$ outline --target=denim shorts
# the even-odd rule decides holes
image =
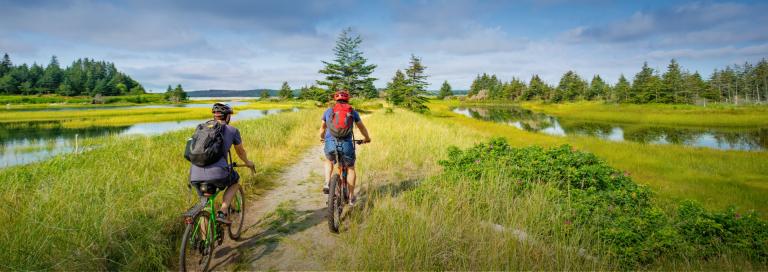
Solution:
[[[349,140],[341,140],[341,152],[340,156],[342,165],[349,167],[354,166],[356,158],[355,152],[355,148],[354,144],[351,139]],[[324,150],[327,159],[336,164],[336,147],[337,139],[330,137],[332,138],[326,138]]]

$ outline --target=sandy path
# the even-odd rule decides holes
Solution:
[[[216,258],[212,263],[212,270],[324,270],[323,257],[328,248],[332,248],[337,238],[329,231],[326,219],[326,196],[321,191],[323,153],[322,146],[318,145],[307,151],[298,162],[287,169],[277,181],[277,187],[268,192],[257,201],[248,203],[246,212],[245,229],[240,241],[225,240],[224,244],[216,248]]]

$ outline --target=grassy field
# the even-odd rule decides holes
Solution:
[[[553,146],[572,140],[581,150],[596,144],[580,138],[564,139],[517,131],[507,131],[505,127],[490,123],[482,122],[433,109],[432,117],[397,110],[390,115],[379,111],[365,120],[374,140],[372,144],[359,148],[358,163],[364,187],[361,207],[353,213],[348,231],[342,234],[345,243],[342,251],[332,256],[337,260],[333,269],[374,270],[442,270],[446,269],[495,270],[608,270],[631,267],[653,269],[765,269],[765,264],[753,263],[739,253],[723,249],[720,256],[704,258],[685,250],[656,259],[645,260],[642,266],[628,265],[607,254],[607,241],[598,236],[599,226],[579,225],[570,221],[573,217],[569,197],[547,183],[558,180],[544,180],[521,192],[515,188],[515,182],[502,175],[491,178],[470,179],[443,174],[436,161],[447,158],[448,146],[468,147],[497,135],[504,135],[511,144],[518,146],[542,145]],[[673,219],[676,209],[667,207],[667,211],[650,209],[651,214],[660,212]],[[762,157],[751,158],[739,153],[735,158],[742,161],[763,161]],[[692,160],[707,154],[696,148],[687,158]],[[671,199],[659,201],[652,197],[654,205],[670,207]],[[635,157],[611,157],[617,161],[623,161],[630,166]],[[722,163],[735,159],[717,157],[705,163]],[[707,197],[718,197],[722,193],[706,189]],[[649,174],[672,174],[658,169],[648,169]],[[750,192],[738,191],[739,198],[751,197]],[[638,179],[638,173],[626,173],[633,179]],[[738,203],[757,203],[731,198]],[[720,183],[730,178],[719,176]],[[725,171],[725,165],[714,171]],[[760,169],[753,165],[753,172]],[[637,150],[646,148],[638,145]],[[615,152],[618,146],[611,146]]]
[[[4,185],[0,198],[5,207],[0,212],[3,230],[0,234],[0,256],[3,260],[0,270],[162,270],[173,266],[182,224],[180,215],[195,201],[196,196],[186,186],[189,165],[182,156],[185,139],[191,134],[191,129],[150,137],[130,137],[100,138],[89,140],[100,143],[99,148],[79,155],[60,156],[42,162],[0,170],[0,178]],[[247,190],[253,193],[264,190],[279,169],[290,163],[311,143],[315,143],[316,119],[320,110],[305,110],[234,123],[240,130],[250,157],[257,165],[258,175],[242,174]]]
[[[626,171],[637,182],[648,185],[665,198],[672,199],[692,198],[702,202],[709,208],[724,208],[734,204],[739,210],[757,209],[763,216],[768,216],[768,170],[765,163],[768,159],[768,152],[725,151],[674,145],[659,145],[628,142],[612,142],[589,137],[572,136],[568,137],[557,137],[523,131],[511,126],[478,120],[450,112],[448,103],[438,102],[430,105],[434,114],[441,122],[457,124],[483,132],[486,136],[503,136],[516,146],[528,146],[532,145],[551,146],[569,144],[579,149],[594,153],[616,168]]]
[[[556,104],[547,104],[536,102],[525,102],[520,104],[524,108],[539,112],[543,112],[565,118],[603,122],[628,123],[634,123],[646,125],[662,125],[695,127],[706,126],[733,127],[768,127],[768,106],[752,105],[736,106],[728,104],[712,104],[707,107],[692,105],[644,104],[607,104],[600,102],[583,102]]]
[[[42,106],[42,104],[50,104],[45,106],[64,107],[88,107],[93,100],[93,97],[87,96],[77,96],[73,97],[54,95],[29,95],[25,96],[17,95],[0,95],[0,105],[8,105],[11,109],[24,108],[34,108]],[[144,94],[140,96],[135,95],[115,96],[104,96],[102,101],[106,104],[167,104],[168,102],[164,100],[164,94]]]
[[[57,111],[47,111],[43,110],[18,112],[14,111],[0,111],[0,123],[46,121],[60,121],[63,127],[72,128],[95,126],[115,126],[128,125],[143,122],[155,122],[210,118],[211,114],[209,108],[180,108],[151,108],[117,109],[99,109],[79,110]],[[270,101],[266,102],[256,102],[241,106],[234,107],[235,112],[242,110],[287,109],[298,107],[312,107],[314,104],[303,102],[279,102]]]

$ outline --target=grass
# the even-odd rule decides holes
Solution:
[[[0,234],[0,257],[4,260],[0,270],[164,270],[174,265],[182,224],[180,215],[195,201],[196,196],[186,187],[189,164],[182,157],[184,142],[191,133],[191,128],[181,131],[150,137],[107,137],[88,140],[101,142],[100,148],[78,155],[59,156],[42,162],[0,170],[0,180],[4,180],[0,200],[5,206],[0,212],[3,230]],[[315,142],[317,109],[269,116],[259,119],[233,123],[239,128],[250,157],[257,165],[258,175],[242,173],[243,183],[251,194],[265,189],[281,168],[291,163],[310,144]]]
[[[569,141],[582,150],[595,149],[600,157],[621,151],[626,145],[621,143],[597,149],[606,142],[592,141],[588,138],[560,138],[525,132],[513,128],[459,116],[447,111],[433,108],[433,115],[427,116],[396,110],[390,114],[379,111],[364,119],[374,142],[358,149],[358,166],[363,186],[361,205],[351,215],[349,226],[342,235],[343,244],[329,269],[376,270],[615,270],[622,266],[613,259],[599,254],[603,249],[602,240],[596,236],[597,230],[589,227],[574,228],[562,222],[573,215],[555,203],[566,197],[549,185],[537,185],[525,194],[508,194],[510,182],[504,178],[478,181],[439,175],[441,170],[436,161],[446,157],[448,145],[466,147],[500,134],[517,146],[543,145],[552,147]],[[644,158],[643,153],[633,157],[623,153],[608,158],[609,164],[658,166],[661,162],[671,169],[639,168],[629,174],[634,180],[644,176],[662,179],[672,174],[672,181],[678,181],[695,171],[712,171],[724,174],[716,177],[719,191],[705,190],[705,197],[724,197],[728,199],[708,206],[721,206],[727,201],[740,204],[753,204],[758,210],[765,193],[752,193],[735,185],[744,181],[726,175],[735,175],[744,170],[744,176],[754,175],[761,181],[766,175],[762,166],[765,156],[746,152],[725,152],[700,149],[659,147],[631,144],[628,151],[649,153],[668,152],[668,156],[678,156],[687,153],[686,158],[669,161]],[[764,269],[764,264],[753,264],[738,256],[727,255],[711,259],[660,258],[645,268],[656,269]],[[692,163],[701,167],[676,174]],[[692,191],[676,192],[677,197],[691,196]],[[732,197],[722,193],[724,188],[737,195]],[[701,186],[700,181],[686,184],[694,187]],[[662,196],[660,204],[673,201]],[[432,201],[414,201],[425,197]],[[692,177],[700,178],[704,173]]]
[[[670,200],[689,198],[703,202],[707,208],[721,209],[733,205],[740,210],[757,210],[764,216],[768,215],[768,170],[765,163],[768,159],[768,152],[726,151],[675,145],[660,145],[629,142],[612,142],[584,136],[557,137],[523,131],[511,126],[478,120],[450,112],[449,105],[442,103],[430,104],[435,116],[441,117],[442,122],[457,124],[482,132],[488,136],[504,136],[513,146],[527,146],[531,145],[550,146],[569,144],[579,149],[596,154],[614,167],[626,171],[637,182],[648,185],[661,196]]]
[[[144,122],[157,122],[196,119],[205,119],[211,117],[210,109],[204,108],[130,108],[126,109],[98,109],[82,110],[60,111],[27,111],[23,112],[7,111],[0,111],[0,123],[10,123],[44,121],[61,121],[62,126],[68,128],[78,128],[94,126],[121,126]],[[262,109],[288,109],[296,107],[309,107],[306,102],[257,102],[235,108],[236,113],[241,110]]]
[[[29,104],[52,104],[58,107],[89,106],[93,99],[91,96],[76,96],[72,97],[68,96],[52,95],[0,95],[0,105],[14,105],[9,108],[33,108],[39,106]],[[163,94],[144,94],[140,96],[133,95],[117,96],[103,96],[104,104],[144,104],[148,103],[157,104],[164,104],[168,103],[164,98]]]
[[[643,104],[607,104],[600,102],[581,102],[557,104],[548,104],[537,102],[525,102],[520,104],[523,107],[531,110],[555,115],[563,118],[604,122],[652,125],[663,125],[697,127],[706,126],[733,127],[753,127],[757,126],[764,127],[768,126],[768,106],[753,105],[739,106],[720,104],[711,104],[706,107],[693,105]]]

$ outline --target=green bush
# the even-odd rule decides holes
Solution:
[[[722,212],[710,212],[694,201],[684,201],[677,206],[677,214],[666,214],[654,201],[654,195],[647,187],[635,183],[624,173],[611,167],[593,154],[577,151],[566,145],[549,149],[539,147],[513,148],[501,137],[465,150],[450,147],[447,160],[439,161],[446,171],[435,180],[449,181],[444,184],[450,187],[450,180],[470,180],[476,183],[477,192],[481,193],[489,180],[505,180],[515,186],[493,187],[524,193],[530,188],[546,183],[555,186],[562,194],[558,204],[572,216],[566,220],[575,227],[590,227],[598,230],[595,234],[606,246],[595,253],[617,261],[626,268],[642,267],[653,263],[661,257],[670,258],[707,260],[728,255],[736,255],[757,263],[768,263],[768,224],[753,212],[743,215],[732,208]],[[418,202],[432,200],[429,193],[423,193],[416,189],[411,196]]]

